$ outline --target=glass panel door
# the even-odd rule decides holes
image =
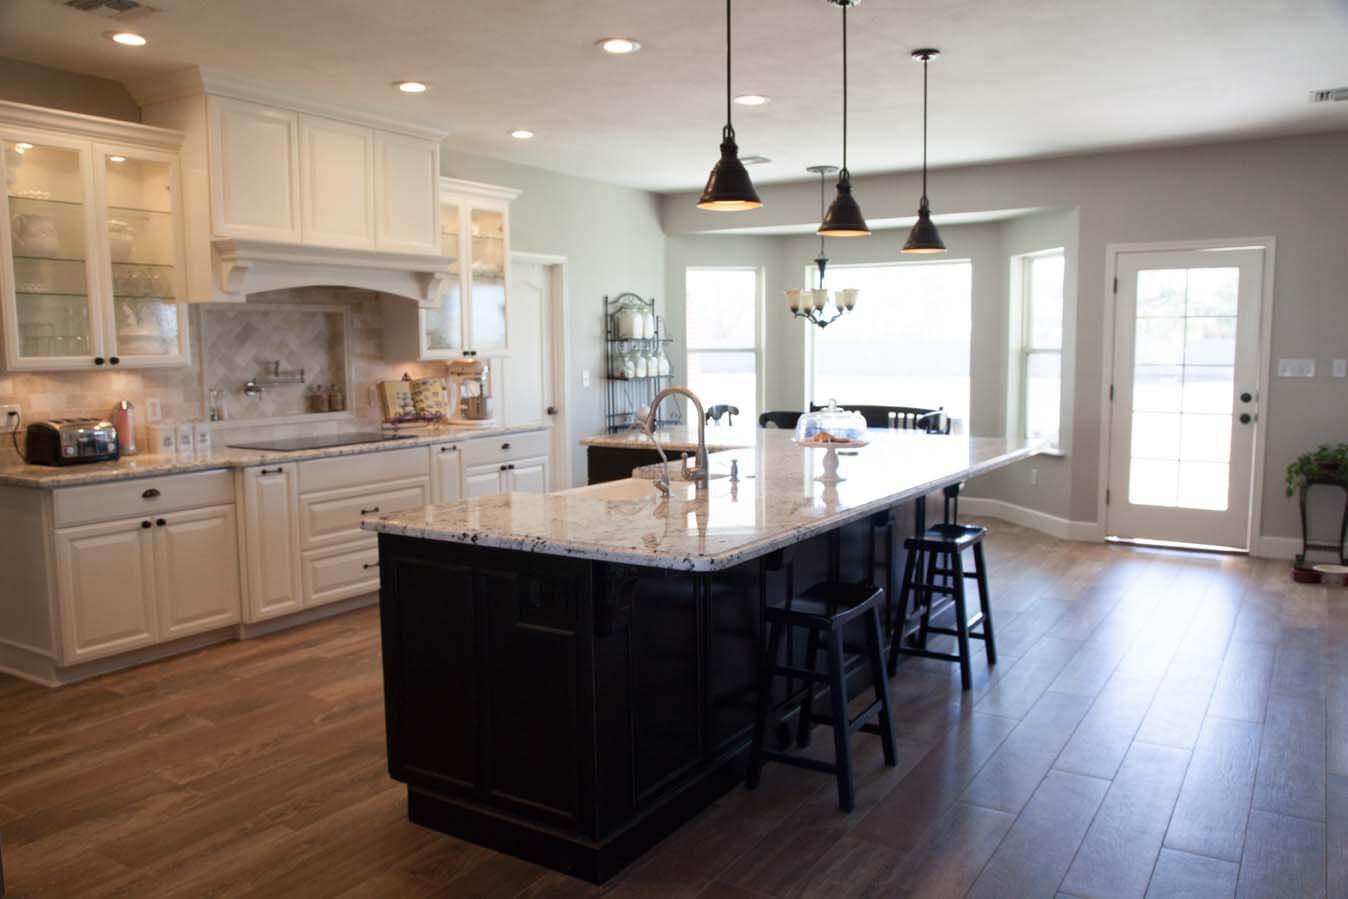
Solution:
[[[181,353],[182,310],[179,305],[181,278],[175,197],[176,168],[171,159],[146,157],[102,147],[96,154],[105,208],[105,238],[110,262],[112,302],[111,326],[115,339],[115,354],[124,357],[173,358]]]
[[[470,304],[471,337],[469,342],[470,348],[481,353],[507,349],[506,308],[506,265],[505,214],[502,210],[472,209],[470,215],[471,241]]]
[[[97,333],[92,307],[87,239],[88,217],[87,177],[82,150],[31,140],[3,140],[4,170],[14,297],[12,310],[11,347],[19,360],[58,360],[93,356],[97,350]]]
[[[422,315],[422,326],[424,330],[424,351],[428,354],[440,354],[446,357],[457,354],[463,346],[463,307],[462,284],[463,257],[461,208],[457,203],[442,202],[440,207],[441,225],[441,253],[454,258],[439,307],[424,309]]]

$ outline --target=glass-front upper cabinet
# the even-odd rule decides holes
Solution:
[[[107,251],[110,305],[105,306],[106,333],[111,337],[108,352],[118,356],[122,365],[176,364],[186,356],[185,308],[181,303],[184,289],[178,183],[178,160],[173,154],[96,144],[95,172],[101,218],[99,232]]]
[[[462,234],[461,205],[455,200],[442,197],[440,206],[442,254],[455,258],[449,269],[450,276],[443,291],[439,308],[426,309],[422,312],[423,326],[423,354],[428,357],[438,356],[449,357],[458,355],[464,347],[464,317],[461,238]]]
[[[73,121],[71,135],[4,121],[7,109],[19,115],[40,115],[59,124],[64,114],[0,103],[0,169],[5,185],[5,213],[0,220],[0,281],[6,366],[9,370],[60,370],[181,365],[188,359],[186,311],[180,300],[183,295],[182,217],[178,155],[173,150],[78,139],[82,121]],[[131,131],[143,126],[114,123]],[[156,141],[166,133],[153,128]]]
[[[508,350],[507,315],[507,266],[506,209],[472,208],[469,217],[471,236],[471,268],[469,280],[469,299],[470,348],[484,354],[498,354]]]
[[[0,223],[9,264],[4,266],[5,328],[6,356],[11,369],[85,367],[100,348],[100,333],[96,310],[98,292],[97,255],[92,256],[92,184],[87,144],[48,136],[6,134],[2,142],[6,213]]]

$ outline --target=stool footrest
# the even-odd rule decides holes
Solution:
[[[922,649],[914,649],[900,646],[896,652],[902,655],[930,658],[952,662],[961,662],[960,656],[954,654]]]
[[[798,678],[814,682],[823,682],[828,680],[827,675],[808,669],[791,666],[777,665],[774,670],[776,674],[786,676]]]
[[[837,774],[838,767],[834,764],[809,757],[763,749],[760,754],[764,761],[772,761],[830,774]]]

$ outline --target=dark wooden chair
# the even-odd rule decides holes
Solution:
[[[760,662],[758,704],[746,782],[750,790],[758,786],[764,761],[772,761],[835,775],[840,809],[849,813],[854,807],[854,794],[850,735],[859,730],[880,735],[885,765],[896,765],[892,720],[883,657],[880,613],[885,591],[872,585],[826,582],[815,585],[785,605],[766,608],[763,619],[769,628],[767,647]],[[810,727],[816,723],[828,725],[833,731],[835,757],[832,764],[811,757],[766,749],[764,745],[769,717],[773,715],[772,684],[778,676],[803,680],[806,685],[799,709],[798,745],[808,746]],[[866,632],[865,657],[874,690],[874,700],[855,717],[849,717],[843,628],[851,621],[863,622]],[[800,627],[808,633],[804,668],[777,664],[783,644],[791,644],[791,630]],[[831,712],[827,716],[814,713],[815,683],[827,684]],[[816,670],[821,649],[827,661],[825,674]]]
[[[869,428],[889,428],[889,413],[895,413],[898,429],[920,430],[930,434],[950,434],[951,424],[948,416],[942,426],[941,422],[943,407],[932,409],[916,407],[880,405],[861,405],[839,404],[841,408],[861,413],[865,419]],[[818,411],[826,407],[815,403],[810,403],[811,411]]]
[[[706,422],[710,423],[721,424],[721,420],[724,416],[727,425],[733,425],[733,416],[741,414],[739,408],[735,406],[726,404],[711,405],[706,411],[705,416]]]
[[[758,427],[763,428],[794,429],[799,418],[802,413],[795,411],[769,411],[758,415]]]

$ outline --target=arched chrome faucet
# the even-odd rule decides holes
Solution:
[[[662,478],[655,484],[663,495],[669,496],[671,492],[668,459],[654,432],[660,403],[670,395],[683,395],[690,399],[697,411],[698,427],[698,446],[694,469],[688,470],[689,479],[695,482],[701,490],[709,486],[710,479],[705,438],[705,415],[703,405],[698,397],[688,388],[680,386],[672,386],[659,392],[652,401],[642,425],[643,429],[650,437],[661,458],[663,465]]]

